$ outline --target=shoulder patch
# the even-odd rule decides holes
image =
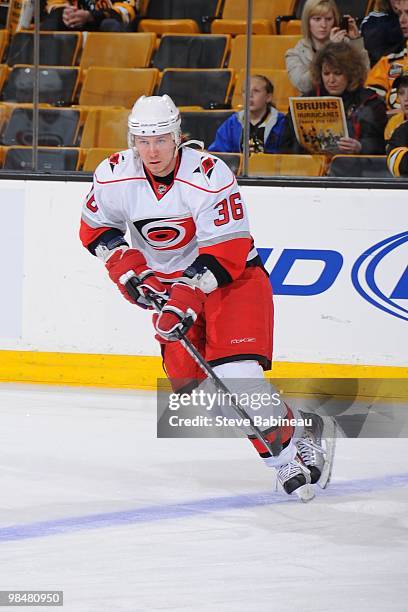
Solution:
[[[216,163],[217,163],[218,159],[211,157],[203,157],[200,161],[200,166],[199,166],[192,172],[197,173],[202,173],[206,178],[210,179]]]
[[[124,158],[123,154],[119,153],[113,153],[109,158],[109,162],[111,169],[111,170],[113,174],[116,165],[117,165],[124,160]]]

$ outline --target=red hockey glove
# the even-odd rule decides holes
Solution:
[[[124,297],[133,304],[136,304],[145,309],[152,309],[153,307],[147,295],[150,292],[163,297],[167,297],[166,287],[157,279],[152,270],[147,267],[146,261],[142,253],[136,249],[117,249],[111,256],[105,264],[111,279],[118,287]],[[136,276],[140,283],[137,289],[139,296],[135,297],[129,293],[125,286],[129,279]]]
[[[156,332],[167,341],[175,341],[179,339],[178,332],[186,333],[196,320],[202,310],[206,295],[199,289],[183,283],[175,283],[170,290],[170,296],[167,302],[163,308],[155,324]]]

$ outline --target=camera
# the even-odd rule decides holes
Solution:
[[[348,19],[346,16],[342,16],[342,17],[339,23],[340,30],[346,30],[348,33]]]

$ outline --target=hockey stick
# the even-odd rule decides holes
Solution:
[[[229,397],[233,408],[240,417],[249,421],[249,427],[255,436],[267,449],[273,457],[274,454],[271,443],[268,441],[260,430],[254,423],[249,414],[233,399],[232,394],[217,375],[213,369],[183,332],[176,330],[176,334],[180,343],[208,377],[214,382],[216,388]],[[136,275],[132,276],[125,284],[127,291],[135,300],[140,297],[140,293],[137,287],[141,284]],[[156,311],[160,313],[167,300],[160,296],[156,295],[152,292],[148,292],[147,297],[155,307]]]

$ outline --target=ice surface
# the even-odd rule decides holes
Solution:
[[[275,491],[273,471],[265,468],[246,439],[156,440],[155,399],[153,393],[0,385],[0,590],[63,589],[65,606],[45,609],[69,612],[132,612],[163,611],[278,612],[407,611],[408,521],[408,440],[339,439],[333,479],[329,489],[307,505]]]

